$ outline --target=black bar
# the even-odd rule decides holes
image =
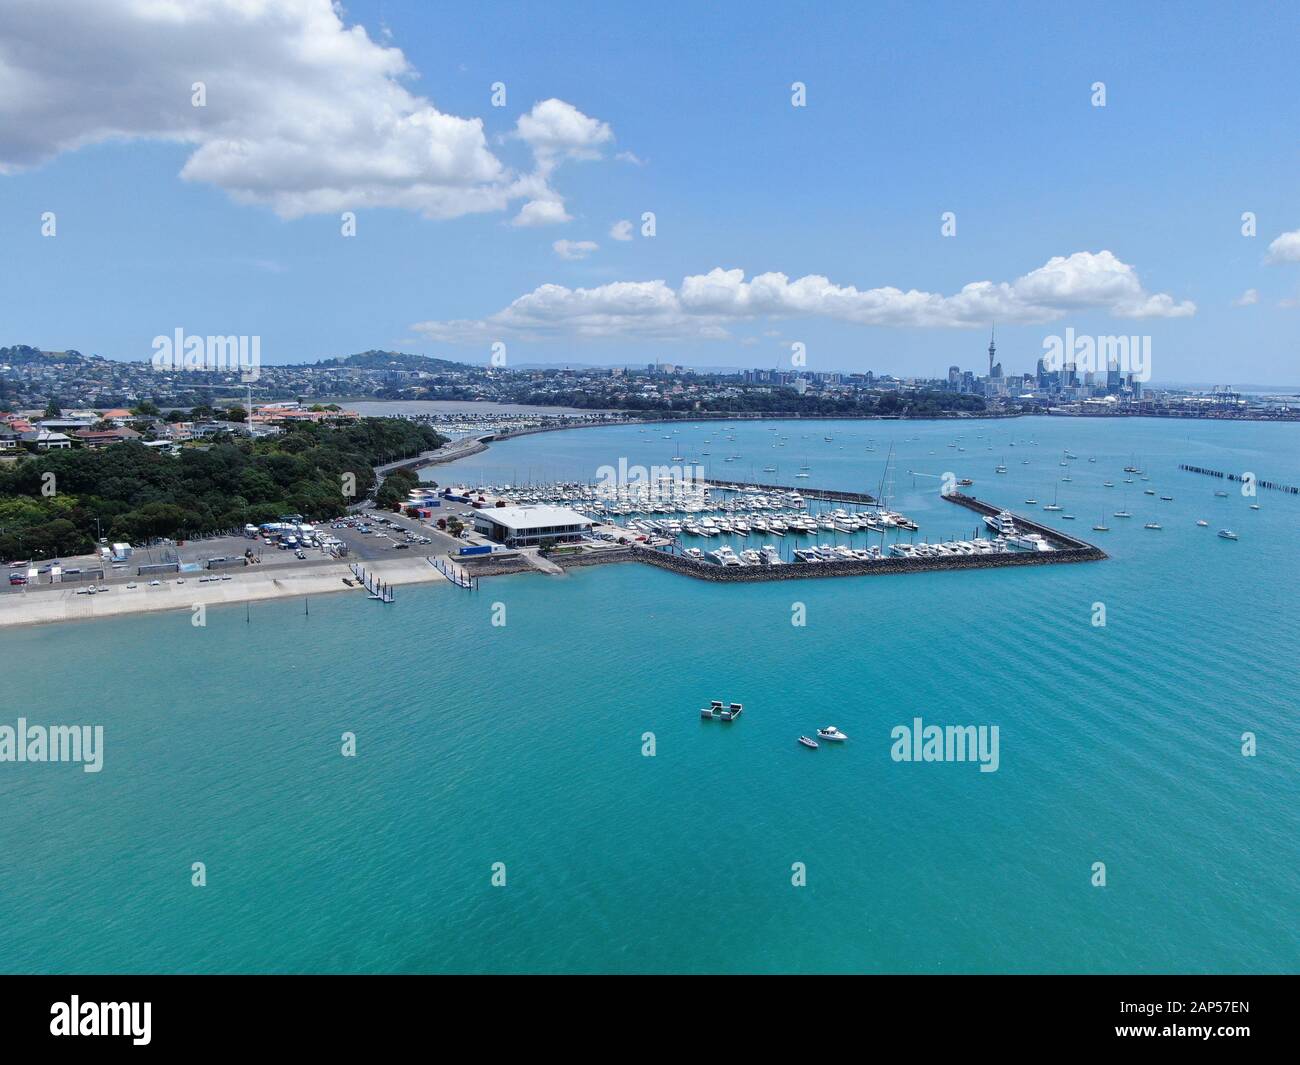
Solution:
[[[485,1040],[484,1047],[509,1047],[513,1037],[536,1052],[559,1046],[611,1052],[648,1040],[679,1048],[700,1038],[765,1043],[770,1032],[807,1050],[852,1038],[862,1053],[955,1049],[983,1057],[1008,1052],[1130,1047],[1141,1053],[1207,1047],[1221,1057],[1295,1045],[1295,976],[942,976],[750,977],[719,974],[687,977],[295,976],[68,976],[0,977],[0,1031],[7,1060],[20,1061],[19,1049],[37,1053],[70,1048],[94,1054],[113,1042],[130,1051],[153,1049],[168,1054],[201,1048],[205,1059],[223,1050],[322,1049],[335,1060],[341,1051]],[[51,1027],[66,1028],[75,995],[81,1026],[118,1016],[126,1035],[52,1034]],[[104,1015],[99,1003],[136,1003],[133,1027],[122,1009]],[[149,1003],[147,1043],[134,1042],[145,1037],[144,1004]]]

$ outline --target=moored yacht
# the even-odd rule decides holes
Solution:
[[[817,730],[818,739],[834,742],[844,742],[848,737],[835,726],[831,725]]]
[[[1016,535],[1014,516],[1008,511],[1004,510],[995,515],[987,515],[983,518],[987,526],[999,535]]]

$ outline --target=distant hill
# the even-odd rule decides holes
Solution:
[[[42,351],[28,345],[15,345],[8,347],[0,347],[0,364],[15,366],[25,366],[41,364],[48,365],[78,363],[89,361],[94,356],[89,358],[74,350],[59,352]]]
[[[342,367],[372,370],[397,370],[434,372],[460,371],[467,368],[466,364],[428,356],[390,351],[371,350],[365,352],[319,361],[314,365],[321,367]]]

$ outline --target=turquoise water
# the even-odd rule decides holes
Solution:
[[[719,587],[633,564],[486,580],[476,595],[443,584],[401,588],[392,607],[345,595],[270,604],[209,610],[206,629],[192,628],[188,612],[2,633],[9,678],[0,719],[105,725],[104,771],[0,763],[0,971],[248,972],[825,971],[947,972],[1294,971],[1300,967],[1300,740],[1295,685],[1300,498],[1261,490],[1257,512],[1220,482],[1176,470],[1180,460],[1300,484],[1300,426],[1038,419],[991,423],[788,423],[786,448],[772,449],[771,423],[736,423],[739,477],[781,451],[786,483],[807,454],[814,484],[875,491],[891,439],[903,470],[973,477],[971,492],[1027,512],[1059,490],[1074,532],[1102,543],[1113,558],[1097,564]],[[440,480],[592,477],[607,462],[669,463],[674,442],[623,426],[525,437],[431,474]],[[893,763],[889,730],[920,715],[926,723],[999,725],[1001,766]],[[898,474],[896,503],[933,539],[973,531],[972,515],[937,497],[937,479]],[[735,725],[700,722],[696,709],[711,697],[746,703]],[[800,749],[794,738],[832,722],[852,737],[842,748]],[[1132,520],[1114,519],[1132,454],[1152,478],[1127,487]],[[358,757],[339,756],[342,732],[357,733]],[[191,862],[206,862],[208,886],[191,887]],[[1258,756],[1241,756],[1242,732],[1258,735]],[[1090,886],[1095,861],[1106,862],[1107,887]],[[507,886],[491,886],[492,863],[505,862]],[[791,886],[793,862],[806,864],[807,886]],[[1093,603],[1106,604],[1107,626],[1091,626]],[[1081,457],[1068,472],[1057,465],[1066,446]],[[654,732],[656,756],[642,756],[643,733]],[[794,603],[805,607],[807,626],[790,624]],[[1111,533],[1089,531],[1104,510]],[[1165,530],[1143,530],[1150,511]]]

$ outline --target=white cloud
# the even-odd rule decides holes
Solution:
[[[1242,307],[1254,305],[1259,302],[1259,295],[1257,289],[1251,288],[1246,290],[1240,297],[1233,301],[1234,306]]]
[[[631,241],[633,238],[633,223],[629,220],[619,220],[612,225],[609,231],[609,236],[613,239],[619,241]]]
[[[490,151],[481,119],[451,116],[405,86],[416,76],[400,49],[370,38],[361,26],[345,26],[339,8],[324,0],[44,0],[39,3],[9,1],[0,38],[0,174],[39,165],[62,153],[109,141],[153,140],[178,143],[193,148],[180,173],[184,179],[217,185],[238,202],[269,206],[284,218],[373,207],[405,208],[435,219],[506,210],[515,201],[560,198],[547,184],[558,159],[613,138],[608,126],[557,100],[540,103],[527,118],[536,169],[532,174],[516,174]],[[206,107],[191,106],[191,84],[205,83]]]
[[[571,105],[558,99],[552,98],[534,104],[531,111],[518,117],[515,134],[529,144],[540,157],[566,156],[571,158],[586,159],[598,158],[600,146],[613,140],[613,133],[607,124],[587,116]]]
[[[513,225],[523,227],[533,227],[570,222],[572,218],[566,211],[562,200],[556,199],[545,199],[526,202],[512,221]]]
[[[1276,264],[1300,262],[1300,229],[1281,234],[1271,242],[1265,259],[1265,263]]]
[[[591,241],[572,241],[565,239],[559,239],[552,244],[553,249],[560,258],[567,260],[580,260],[585,258],[590,254],[598,249],[598,244]]]
[[[630,336],[650,338],[726,338],[728,324],[772,318],[820,318],[865,325],[928,328],[982,326],[993,320],[1005,323],[1043,323],[1072,312],[1103,311],[1120,318],[1185,317],[1195,313],[1194,303],[1144,291],[1134,269],[1106,251],[1059,257],[1011,282],[972,282],[951,296],[889,287],[866,290],[834,284],[824,277],[812,274],[792,281],[782,273],[765,273],[746,280],[744,270],[715,268],[707,274],[687,276],[676,290],[663,281],[619,282],[588,289],[546,284],[485,319],[418,323],[413,328],[434,339],[449,342],[477,340],[487,335],[510,334],[537,338],[551,336]]]
[[[617,160],[629,163],[636,166],[643,166],[645,161],[639,158],[635,153],[626,150],[617,153],[615,157]]]

